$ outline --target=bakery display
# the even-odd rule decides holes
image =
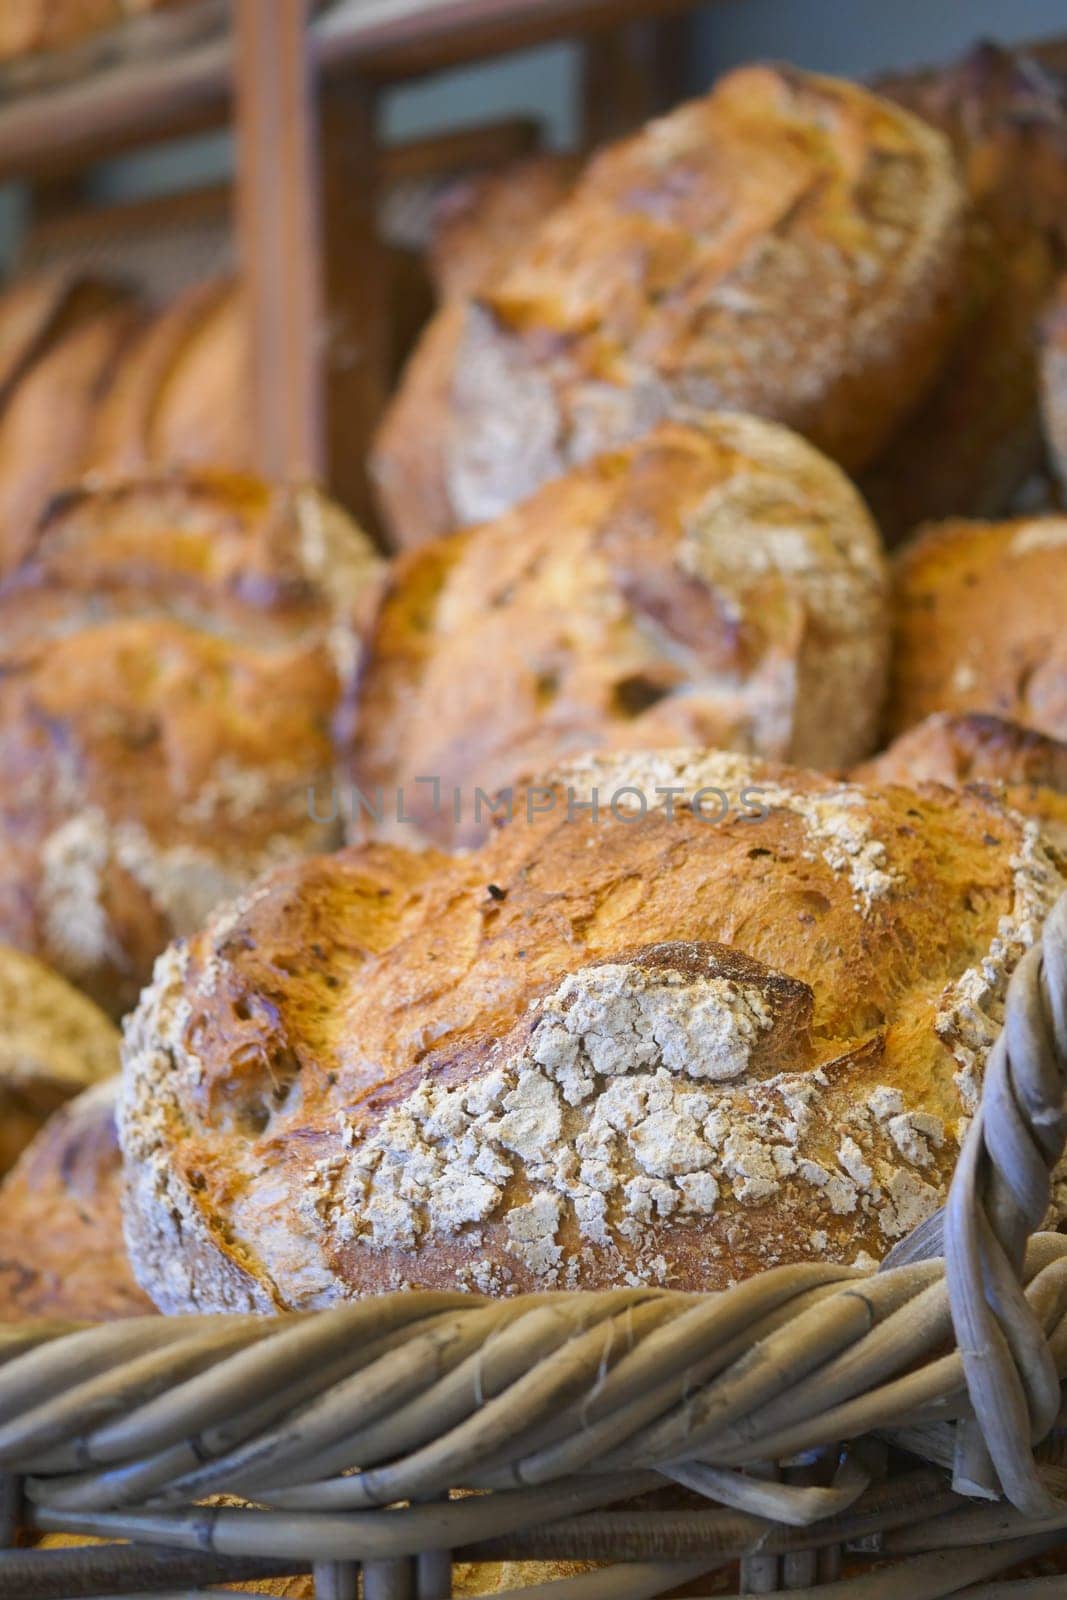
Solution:
[[[1067,857],[1067,743],[989,713],[935,713],[901,733],[886,750],[854,769],[852,776],[859,782],[881,784],[893,783],[996,786],[1013,808],[1039,821],[1045,837]]]
[[[332,779],[336,754],[333,727],[356,673],[363,611],[377,583],[378,561],[355,526],[315,490],[269,488],[251,479],[202,474],[138,479],[71,491],[55,503],[24,562],[0,586],[0,937],[42,956],[117,1016],[132,1005],[158,951],[175,935],[194,931],[210,908],[281,858],[336,843],[337,827],[315,820],[307,801],[309,787]]]
[[[41,1316],[96,1321],[147,1314],[153,1306],[136,1284],[125,1253],[121,1217],[121,1158],[114,1119],[119,1080],[112,1076],[72,1100],[47,1123],[0,1186],[0,1323]]]
[[[872,461],[931,383],[954,327],[961,280],[965,199],[947,140],[925,123],[854,85],[789,69],[757,66],[730,73],[709,93],[598,155],[585,169],[570,196],[517,252],[498,282],[471,301],[447,304],[415,354],[379,439],[373,464],[391,534],[403,546],[500,513],[569,467],[635,437],[665,416],[690,418],[710,410],[740,410],[783,420],[853,471]]]
[[[90,1001],[42,963],[5,944],[0,945],[0,1174],[5,1173],[53,1111],[85,1089],[119,1070],[119,1033],[109,1019]]]
[[[718,746],[825,768],[846,765],[872,750],[878,729],[888,650],[888,573],[877,532],[856,492],[838,468],[786,428],[756,418],[710,414],[700,426],[663,422],[640,441],[573,470],[494,521],[409,553],[395,564],[367,648],[359,695],[352,769],[362,795],[402,796],[405,819],[440,843],[475,843],[488,828],[489,811],[474,815],[475,790],[490,796],[573,751],[603,747]]]
[[[1012,52],[986,42],[946,68],[880,81],[878,89],[946,134],[956,155],[969,199],[962,323],[932,391],[864,475],[861,486],[886,537],[895,543],[924,521],[954,515],[993,517],[1009,513],[1014,497],[1043,463],[1035,334],[1059,274],[1067,263],[1067,77],[1053,74],[1024,50]]]
[[[993,713],[1062,740],[1067,733],[1067,517],[1050,516],[995,523],[952,521],[925,529],[899,553],[896,570],[895,629],[888,714],[889,731],[897,733],[937,711]]]
[[[1067,881],[1034,824],[976,790],[868,788],[724,753],[636,752],[579,760],[526,792],[512,818],[480,850],[449,860],[376,844],[285,868],[163,956],[125,1034],[122,1120],[128,1244],[137,1279],[164,1312],[312,1307],[386,1287],[464,1285],[489,1293],[647,1283],[711,1289],[785,1260],[877,1258],[941,1203],[962,1120],[972,1113],[1009,973]]]

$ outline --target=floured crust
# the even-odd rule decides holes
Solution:
[[[1067,856],[1067,743],[986,713],[935,713],[899,736],[885,751],[853,770],[852,777],[862,783],[940,783],[948,785],[977,784],[996,787],[1015,810],[1040,822],[1044,835]]]
[[[39,531],[33,552],[0,589],[0,929],[11,942],[39,952],[116,1014],[130,1007],[166,940],[196,927],[214,904],[279,860],[333,843],[339,827],[310,815],[308,786],[330,784],[334,763],[333,722],[355,678],[364,606],[377,579],[377,561],[359,531],[311,490],[271,491],[252,480],[216,476],[145,478],[73,492],[60,500]]]
[[[359,691],[354,776],[364,796],[386,795],[390,822],[401,792],[405,816],[438,842],[476,842],[487,831],[488,812],[475,816],[475,790],[494,793],[576,749],[694,744],[731,748],[826,768],[849,763],[872,748],[880,718],[888,644],[888,574],[877,533],[858,496],[838,468],[787,429],[755,418],[711,415],[699,426],[663,422],[642,441],[573,471],[497,521],[426,547],[396,564],[369,645]],[[436,776],[440,795],[423,777]]]
[[[139,1280],[163,1310],[313,1306],[391,1286],[464,1284],[493,1292],[630,1282],[713,1288],[779,1261],[879,1255],[940,1202],[1002,1008],[1007,976],[1065,883],[1036,828],[986,795],[940,788],[870,790],[732,755],[666,752],[591,758],[558,773],[532,806],[472,855],[448,860],[373,845],[286,869],[162,959],[127,1034],[121,1131],[127,1161],[127,1241]]]
[[[97,1321],[149,1313],[153,1306],[136,1284],[125,1253],[121,1219],[121,1154],[114,1120],[119,1078],[113,1077],[78,1096],[51,1118],[0,1187],[0,1321],[44,1317]]]
[[[992,523],[953,521],[929,527],[900,552],[896,570],[895,631],[888,716],[889,731],[895,734],[936,712],[989,712],[1062,740],[1067,735],[1067,517],[1051,516]]]
[[[6,1170],[54,1109],[88,1086],[117,1072],[119,1065],[119,1033],[93,1003],[40,962],[6,945],[0,945],[0,1174]]]
[[[571,466],[637,437],[666,415],[686,419],[714,410],[738,410],[785,421],[852,470],[871,459],[918,400],[934,374],[952,329],[961,258],[963,197],[946,140],[918,120],[853,85],[784,68],[757,66],[728,74],[706,98],[683,106],[591,161],[569,199],[552,213],[495,285],[463,308],[445,307],[446,336],[435,325],[409,368],[396,405],[419,429],[393,461],[402,431],[387,418],[376,453],[378,477],[388,486],[404,477],[421,482],[423,519],[409,534],[401,505],[390,505],[394,537],[403,544],[498,514]],[[443,407],[444,366],[451,357],[452,375]],[[447,500],[439,504],[433,485],[444,484]]]

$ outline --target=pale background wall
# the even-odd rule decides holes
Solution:
[[[756,56],[774,56],[813,69],[852,75],[949,58],[983,35],[1011,42],[1067,30],[1067,0],[861,0],[710,0],[700,17],[690,87],[697,92],[722,70]],[[385,136],[394,141],[444,127],[475,123],[499,115],[531,113],[544,119],[552,143],[565,146],[575,138],[574,107],[578,67],[574,50],[564,45],[527,52],[492,64],[441,74],[391,92],[383,109]],[[200,139],[122,162],[98,176],[100,194],[116,197],[178,189],[221,176],[230,168],[231,146],[227,136]],[[22,204],[17,188],[0,189],[0,260],[7,259],[17,237]]]

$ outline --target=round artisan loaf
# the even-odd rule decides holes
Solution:
[[[543,153],[491,171],[470,175],[449,185],[436,202],[430,224],[429,265],[436,292],[441,299],[470,295],[492,288],[518,248],[552,210],[569,195],[581,166],[581,157],[571,154]]]
[[[935,713],[901,734],[885,751],[852,770],[855,781],[882,785],[892,783],[996,786],[1013,808],[1039,821],[1046,838],[1067,857],[1067,743],[986,713]]]
[[[995,523],[952,521],[926,528],[900,552],[896,566],[894,639],[888,716],[890,732],[897,733],[937,711],[990,712],[1061,739],[1067,738],[1067,517],[1052,516]]]
[[[717,746],[820,767],[847,765],[873,748],[882,708],[888,645],[888,572],[877,531],[844,473],[798,436],[760,419],[727,414],[708,416],[700,426],[666,421],[641,440],[572,471],[499,519],[410,553],[396,563],[368,647],[360,688],[353,769],[360,791],[385,814],[399,812],[439,843],[473,843],[485,834],[489,813],[475,814],[475,790],[491,795],[573,751],[602,747]]]
[[[126,1033],[120,1133],[125,1153],[127,1243],[140,1284],[164,1311],[309,1307],[406,1284],[497,1292],[650,1283],[709,1289],[782,1261],[878,1256],[939,1205],[998,1025],[1008,976],[1067,881],[1035,824],[973,790],[871,790],[721,752],[588,757],[527,793],[514,818],[477,851],[452,859],[375,844],[280,870],[163,957]]]
[[[114,1076],[85,1091],[57,1112],[45,1125],[0,1186],[0,1322],[42,1317],[98,1321],[146,1314],[154,1308],[136,1284],[125,1251],[121,1217],[122,1171],[115,1116],[119,1079]],[[119,1039],[114,1042],[115,1065]]]
[[[947,140],[914,117],[856,86],[783,67],[757,66],[730,73],[705,98],[683,106],[593,159],[566,200],[519,250],[498,282],[474,301],[447,304],[414,358],[375,451],[374,470],[396,541],[408,545],[500,513],[573,465],[641,434],[660,418],[732,409],[766,415],[793,426],[851,470],[871,460],[931,382],[955,323],[953,304],[961,270],[964,200]]]
[[[116,1015],[133,1004],[159,950],[174,936],[197,927],[210,908],[281,858],[336,843],[338,829],[311,818],[308,787],[332,779],[335,755],[331,724],[356,674],[362,608],[375,582],[379,564],[357,528],[314,491],[271,489],[249,479],[198,476],[145,479],[72,492],[56,503],[25,562],[0,586],[0,937],[44,957]]]
[[[988,517],[1008,514],[1015,495],[1042,465],[1036,328],[1067,256],[1067,84],[1026,55],[984,42],[949,67],[880,82],[878,89],[943,131],[953,146],[968,190],[967,267],[960,329],[930,396],[905,423],[861,482],[883,534],[892,542],[925,521],[955,515]]]
[[[119,1035],[113,1024],[93,1003],[40,962],[8,946],[0,944],[0,1173],[6,1171],[54,1110],[88,1086],[117,1073],[119,1066]]]

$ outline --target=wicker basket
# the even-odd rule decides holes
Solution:
[[[0,1330],[0,1537],[13,1547],[19,1527],[128,1542],[51,1551],[9,1549],[0,1554],[3,1600],[124,1593],[189,1593],[207,1583],[313,1570],[319,1597],[367,1596],[367,1600],[445,1600],[454,1552],[464,1560],[541,1559],[610,1563],[521,1593],[551,1600],[647,1600],[740,1562],[741,1591],[879,1600],[1067,1594],[1067,1577],[991,1582],[993,1576],[1056,1547],[1067,1528],[1063,1377],[1067,1376],[1067,1238],[1040,1228],[1067,1133],[1067,895],[1012,978],[1003,1026],[944,1211],[901,1244],[876,1273],[826,1264],[778,1268],[717,1295],[651,1290],[540,1294],[496,1302],[469,1294],[401,1292],[306,1316],[144,1318],[98,1327],[19,1323]]]

